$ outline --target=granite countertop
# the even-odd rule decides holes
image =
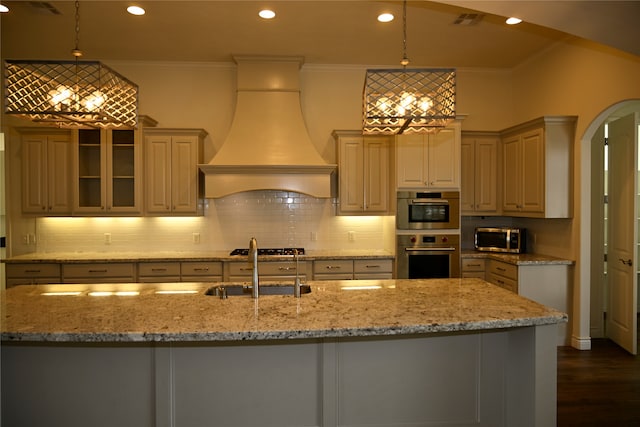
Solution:
[[[31,253],[12,257],[2,261],[6,263],[76,263],[99,262],[162,262],[197,261],[201,262],[212,261],[224,261],[245,260],[246,257],[229,255],[230,251],[191,252],[175,251],[154,252],[144,251],[133,251],[131,252],[51,252]],[[304,255],[300,255],[299,260],[342,259],[394,259],[394,254],[389,251],[379,250],[306,250]],[[294,257],[290,255],[277,256],[270,255],[258,257],[262,260],[290,260]]]
[[[515,254],[491,252],[484,252],[472,250],[465,250],[461,252],[461,258],[493,259],[511,264],[518,265],[573,265],[574,261],[566,259],[545,255],[529,253]]]
[[[83,285],[28,285],[13,287],[0,293],[2,308],[0,329],[2,341],[105,342],[225,341],[376,336],[486,330],[559,323],[567,321],[567,315],[524,298],[479,279],[447,279],[399,280],[309,281],[312,291],[298,299],[291,296],[261,296],[257,301],[247,296],[231,296],[226,299],[203,295],[211,283],[123,284]],[[44,295],[45,292],[77,291],[78,295]],[[174,294],[157,293],[169,290],[193,291],[189,293]],[[89,296],[90,291],[107,291],[106,296]],[[125,292],[117,296],[113,292]]]

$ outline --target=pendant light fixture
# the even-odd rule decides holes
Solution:
[[[407,56],[407,37],[406,10],[407,4],[406,0],[403,3],[403,57],[400,63],[402,69],[371,69],[366,71],[363,99],[363,135],[437,132],[455,118],[455,104],[456,76],[455,69],[407,68],[410,62]]]
[[[36,122],[60,127],[125,128],[136,128],[137,121],[138,86],[107,66],[97,61],[81,61],[82,52],[79,48],[79,1],[75,1],[75,47],[72,51],[75,60],[5,60],[5,113],[21,116]]]

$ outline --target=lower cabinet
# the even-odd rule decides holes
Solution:
[[[496,285],[518,294],[518,266],[494,260],[488,260],[488,272],[486,276],[486,280]]]
[[[354,260],[354,279],[391,279],[393,274],[393,261],[390,259],[366,259],[364,260]]]
[[[569,314],[569,323],[558,324],[558,345],[570,345],[571,317],[571,288],[569,280],[569,263],[549,263],[543,262],[514,264],[492,259],[464,258],[463,255],[462,260],[463,277],[476,277],[483,278],[488,282],[525,297],[544,305]]]
[[[260,281],[276,281],[280,280],[293,281],[298,273],[300,280],[307,280],[307,261],[299,261],[297,264],[294,260],[288,261],[266,261],[260,260],[258,266]],[[224,262],[224,280],[233,282],[236,281],[250,281],[252,276],[252,267],[246,260],[239,262]]]
[[[9,287],[26,284],[35,284],[60,283],[61,271],[60,265],[56,263],[26,263],[22,264],[16,263],[11,263],[6,265],[5,273],[6,275],[6,286]]]
[[[353,279],[354,264],[353,260],[316,260],[313,265],[313,280],[348,280]]]
[[[134,282],[136,279],[136,263],[129,262],[127,263],[94,263],[86,264],[82,263],[62,264],[62,283],[86,283],[90,284],[95,283],[119,283]]]
[[[180,281],[180,262],[140,262],[138,265],[138,282],[147,283],[177,282]]]
[[[313,274],[313,280],[343,280],[362,279],[366,280],[385,279],[391,279],[393,276],[393,259],[328,259],[326,260],[318,260],[314,261]]]
[[[462,272],[462,278],[476,278],[485,279],[486,261],[485,259],[471,258],[464,258],[461,260]]]
[[[181,263],[181,282],[208,282],[223,281],[223,271],[222,262],[216,261],[190,261]]]

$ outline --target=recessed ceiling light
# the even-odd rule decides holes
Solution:
[[[511,25],[515,25],[520,23],[523,21],[520,19],[515,17],[511,17],[506,20],[506,24]]]
[[[0,13],[5,13],[9,12],[9,8],[7,6],[0,4]]]
[[[264,19],[273,19],[276,15],[274,11],[268,9],[264,9],[259,12],[259,16]]]
[[[390,13],[381,13],[377,18],[378,21],[380,22],[384,22],[384,23],[393,21],[394,19],[394,15]]]
[[[145,10],[141,7],[137,6],[129,6],[127,9],[127,10],[130,14],[140,16],[145,14]]]

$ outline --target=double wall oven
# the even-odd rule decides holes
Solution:
[[[403,192],[397,193],[396,239],[397,277],[411,279],[460,277],[460,244],[459,227],[460,222],[459,199],[459,192],[452,191],[442,192]]]

